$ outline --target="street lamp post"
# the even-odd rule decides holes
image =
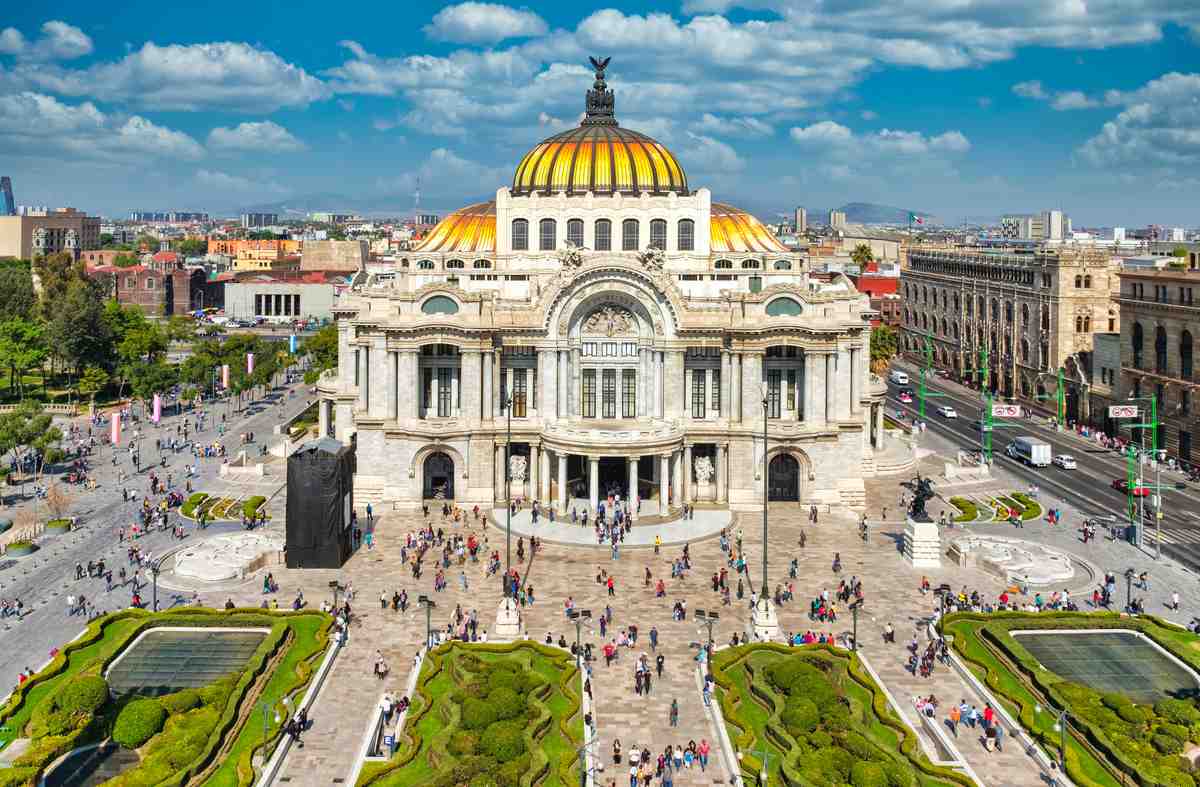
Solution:
[[[1127,602],[1125,608],[1127,612],[1131,610],[1131,592],[1132,582],[1135,575],[1134,569],[1131,567],[1126,570],[1124,575],[1127,583]]]
[[[161,564],[165,558],[161,557],[151,562],[150,569],[152,576],[153,589],[152,602],[152,611],[157,612],[159,609],[157,595],[157,579],[161,569]]]
[[[706,660],[707,670],[711,675],[711,662],[714,645],[713,632],[713,627],[719,619],[719,613],[715,611],[708,611],[697,608],[694,612],[694,618],[699,620],[702,624],[707,626]]]
[[[580,787],[586,787],[587,783],[588,771],[586,756],[588,751],[596,741],[596,737],[594,735],[593,738],[584,743],[576,752],[580,762]],[[589,730],[585,729],[585,736]]]
[[[507,599],[510,595],[511,559],[511,522],[512,508],[510,475],[511,459],[511,412],[513,400],[511,394],[501,403],[506,415],[506,435],[504,469],[504,477],[506,508],[506,569],[503,580],[503,596]]]
[[[853,602],[849,605],[852,613],[853,628],[851,648],[856,653],[858,649],[857,628],[858,615],[862,602],[861,598]]]
[[[1054,726],[1054,731],[1059,732],[1060,736],[1060,753],[1058,764],[1060,772],[1065,776],[1066,772],[1065,760],[1066,752],[1066,742],[1069,720],[1066,710],[1058,710],[1052,707],[1043,708],[1040,704],[1035,705],[1035,713],[1039,713],[1046,710],[1053,714],[1057,717]]]
[[[259,705],[262,713],[263,723],[263,740],[261,765],[264,769],[269,758],[268,755],[269,731],[268,727],[269,721],[270,704],[265,701],[260,701]],[[277,710],[274,715],[275,723],[278,724],[282,721],[280,715]]]
[[[769,469],[768,458],[768,417],[769,399],[765,396],[762,401],[764,413],[763,428],[763,449],[764,453],[763,460],[764,464],[763,469],[763,546],[762,587],[760,595],[760,600],[768,598],[768,581],[767,577],[768,555],[768,513],[769,485],[768,473]]]
[[[567,613],[569,618],[574,622],[576,629],[576,655],[577,667],[582,668],[582,659],[583,653],[581,645],[581,629],[583,620],[592,618],[592,611],[586,610],[571,610]]]
[[[431,649],[432,645],[431,613],[433,608],[436,607],[436,603],[426,595],[420,595],[418,598],[418,603],[426,608],[426,649]]]
[[[768,549],[769,468],[768,445],[768,420],[770,400],[768,392],[762,397],[763,413],[763,465],[762,469],[763,491],[763,511],[762,578],[761,591],[752,611],[751,623],[755,637],[764,640],[771,640],[778,632],[778,623],[770,598],[767,572],[768,568]]]

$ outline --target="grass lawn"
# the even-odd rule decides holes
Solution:
[[[792,784],[850,784],[855,785],[918,784],[930,787],[971,784],[965,776],[933,765],[923,756],[911,731],[892,712],[883,693],[853,654],[826,646],[789,647],[768,643],[725,649],[714,656],[713,671],[729,736],[741,759],[742,778],[754,784],[762,767],[764,749],[769,755],[769,783]]]
[[[1196,670],[1200,670],[1200,637],[1147,616],[1129,618],[1113,613],[1001,613],[993,615],[962,613],[946,617],[944,632],[953,636],[953,647],[1021,723],[1056,759],[1060,756],[1060,733],[1055,730],[1056,715],[1036,708],[1066,708],[1070,718],[1066,752],[1067,774],[1076,784],[1112,786],[1128,783],[1187,787],[1196,785],[1194,775],[1182,767],[1178,753],[1194,739],[1200,740],[1200,710],[1195,697],[1167,698],[1153,704],[1137,704],[1119,692],[1102,692],[1064,678],[1041,665],[1010,632],[1022,629],[1109,629],[1141,632]]]
[[[537,784],[541,787],[572,787],[580,782],[576,751],[582,744],[583,729],[579,677],[573,658],[563,651],[528,642],[499,645],[473,645],[453,641],[436,649],[425,659],[404,729],[398,737],[398,750],[389,762],[367,764],[358,784],[405,786],[446,785],[465,783]]]

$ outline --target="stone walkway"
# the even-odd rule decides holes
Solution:
[[[716,536],[733,521],[729,510],[697,509],[690,520],[680,520],[659,524],[641,524],[636,522],[620,547],[653,546],[656,537],[660,537],[664,546],[677,545]],[[611,549],[611,544],[598,544],[592,522],[587,527],[559,520],[552,524],[546,517],[540,517],[536,525],[532,522],[532,512],[527,509],[519,511],[511,517],[512,535],[528,538],[533,535],[548,543],[588,546],[604,550]],[[497,529],[502,534],[507,523],[505,510],[502,506],[492,512]]]

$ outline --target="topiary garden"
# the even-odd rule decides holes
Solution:
[[[757,644],[718,651],[712,663],[718,698],[732,744],[739,755],[744,781],[755,784],[762,769],[762,752],[769,752],[769,783],[839,787],[901,787],[966,785],[972,782],[954,771],[934,766],[921,754],[912,731],[893,715],[882,692],[854,654],[819,645],[794,648],[773,644]]]
[[[570,654],[529,641],[499,646],[451,642],[436,649],[426,656],[403,731],[398,736],[398,749],[389,762],[364,767],[358,784],[434,787],[454,787],[462,784],[513,785],[536,784],[542,787],[572,787],[580,782],[576,751],[582,744],[583,730],[579,674]]]

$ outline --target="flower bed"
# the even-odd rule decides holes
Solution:
[[[181,516],[192,519],[196,518],[197,510],[205,500],[209,498],[209,494],[202,492],[196,492],[189,496],[181,507]]]
[[[718,698],[732,744],[740,760],[743,780],[750,785],[758,780],[764,750],[770,754],[768,781],[791,786],[836,784],[869,787],[877,785],[970,785],[970,779],[949,769],[934,766],[920,751],[914,734],[891,712],[886,698],[854,654],[819,645],[795,648],[774,644],[757,644],[718,651],[712,663]]]
[[[1140,632],[1198,672],[1197,636],[1148,616],[1129,618],[1113,613],[1001,613],[987,616],[970,613],[949,615],[944,622],[945,633],[954,635],[952,645],[1045,749],[1060,754],[1060,732],[1054,729],[1058,716],[1044,710],[1048,704],[1066,710],[1069,715],[1066,762],[1068,776],[1078,785],[1118,785],[1128,783],[1174,787],[1194,787],[1196,779],[1179,754],[1189,742],[1200,742],[1200,711],[1194,699],[1166,699],[1152,704],[1137,704],[1121,693],[1104,693],[1068,680],[1042,666],[1011,633],[1023,629],[1108,629]]]
[[[453,641],[434,650],[425,659],[395,756],[386,763],[366,765],[358,784],[443,787],[465,784],[535,784],[541,787],[572,787],[580,782],[576,751],[582,744],[583,729],[578,671],[570,654],[528,641],[501,645],[471,645]]]
[[[953,522],[967,523],[975,521],[979,514],[976,504],[970,500],[962,497],[952,497],[949,502],[961,512],[953,517]]]
[[[254,518],[260,509],[266,501],[266,497],[259,495],[254,495],[242,503],[242,515],[248,518]]]
[[[47,532],[54,533],[64,533],[70,531],[73,522],[68,518],[57,518],[49,520],[45,523],[45,528]]]
[[[1018,492],[1014,492],[1011,496],[1021,507],[1022,511],[1021,516],[1023,521],[1030,521],[1039,518],[1042,513],[1042,506],[1035,500],[1026,494]]]
[[[16,767],[0,772],[0,786],[33,785],[55,758],[76,747],[111,736],[120,744],[138,749],[142,761],[106,784],[116,787],[149,784],[180,785],[211,771],[210,784],[249,785],[255,776],[250,765],[250,754],[264,743],[261,725],[247,723],[238,709],[257,691],[257,698],[273,706],[308,683],[314,661],[323,654],[331,618],[318,612],[220,611],[195,607],[156,614],[130,608],[92,621],[83,636],[64,647],[48,666],[20,686],[0,712],[0,725],[33,739],[28,750],[14,763]],[[198,690],[186,689],[156,699],[110,698],[101,674],[114,658],[148,628],[166,625],[196,627],[260,627],[272,630],[244,668]],[[281,732],[275,724],[267,743]]]
[[[31,555],[38,549],[38,545],[27,539],[20,539],[9,542],[5,548],[5,556],[18,557]]]

